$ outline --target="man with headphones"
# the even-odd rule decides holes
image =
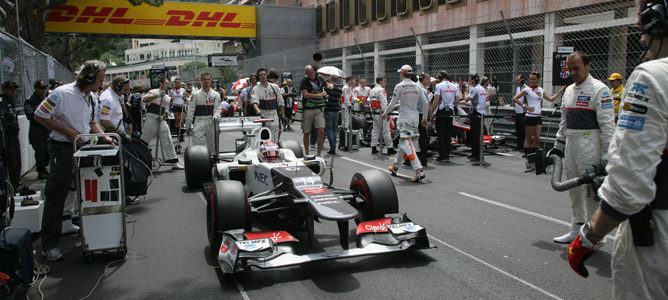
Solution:
[[[65,201],[69,192],[73,175],[73,142],[77,135],[87,133],[103,133],[97,122],[97,113],[98,105],[95,93],[103,83],[106,70],[104,64],[98,61],[86,61],[75,82],[60,86],[51,92],[41,103],[35,112],[34,119],[41,124],[51,130],[49,138],[50,169],[45,188],[45,203],[42,220],[41,241],[43,253],[47,260],[59,260],[63,255],[58,246],[62,231],[62,220]],[[102,142],[111,142],[108,138],[104,137]],[[85,142],[81,139],[76,142],[81,145]]]
[[[123,99],[124,95],[128,94],[130,90],[129,81],[124,75],[118,75],[112,79],[112,85],[100,94],[100,108],[98,112],[99,123],[106,132],[118,133],[120,135],[132,133],[132,121],[129,117],[126,111]],[[128,130],[125,130],[124,121],[128,124]]]
[[[439,156],[436,161],[443,162],[448,162],[451,148],[451,136],[453,127],[452,118],[455,106],[458,105],[462,97],[461,91],[457,85],[450,81],[450,77],[446,70],[441,70],[437,78],[441,81],[436,86],[434,96],[430,109],[431,115],[436,118],[436,129],[438,136],[438,148]]]
[[[566,62],[571,77],[574,83],[567,87],[563,95],[561,120],[557,134],[553,152],[564,157],[564,170],[568,179],[581,176],[583,172],[607,157],[608,147],[615,129],[613,104],[610,89],[602,82],[592,77],[589,73],[591,66],[591,59],[584,51],[575,51],[568,56]],[[574,240],[582,224],[592,216],[599,203],[592,185],[583,185],[569,190],[572,214],[572,227],[570,232],[552,239],[556,243],[567,244]]]
[[[181,170],[185,168],[179,163],[171,137],[169,126],[166,120],[168,111],[168,106],[170,99],[167,95],[169,90],[170,80],[159,78],[159,88],[150,90],[144,97],[143,100],[146,104],[146,108],[147,112],[145,117],[145,121],[141,139],[149,145],[154,136],[158,135],[162,152],[165,156],[165,162],[172,164],[172,170]]]
[[[612,261],[613,297],[617,299],[668,299],[668,269],[665,262],[668,257],[668,169],[668,22],[668,2],[663,0],[641,2],[639,20],[643,33],[640,41],[646,48],[643,58],[647,61],[639,65],[626,81],[628,89],[623,96],[618,124],[608,151],[609,159],[606,169],[608,174],[598,193],[601,200],[600,205],[588,223],[579,230],[579,234],[567,249],[570,267],[584,278],[589,274],[583,262],[600,247],[600,243],[607,234],[619,225],[613,246]]]

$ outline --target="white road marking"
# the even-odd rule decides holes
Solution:
[[[429,238],[455,251],[476,261],[504,275],[517,281],[554,299],[563,299],[549,292],[544,290],[539,287],[528,282],[495,266],[476,257],[441,240],[432,236],[433,235],[428,235]]]
[[[514,157],[514,155],[506,153],[494,153],[497,155],[509,157]]]
[[[234,280],[237,287],[241,295],[244,300],[250,300],[250,299],[247,293],[239,281],[238,281],[236,277],[234,277]]]
[[[247,293],[240,282],[238,281],[236,277],[233,277],[235,284],[241,295],[244,300],[250,300],[250,299]],[[207,203],[204,197],[201,192],[197,192],[198,196],[206,206]]]
[[[389,173],[389,171],[385,168],[378,167],[370,164],[353,159],[345,157],[341,157],[341,159],[342,159],[356,163],[362,165],[372,168],[387,172]],[[400,177],[408,179],[412,179],[414,177],[398,173],[397,172],[397,176]]]
[[[570,223],[534,212],[519,208],[506,204],[494,201],[477,196],[473,195],[463,192],[459,192],[459,194],[464,196],[494,205],[508,209],[525,214],[539,218],[545,220],[559,224],[570,227],[571,225]]]

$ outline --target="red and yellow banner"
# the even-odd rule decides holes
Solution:
[[[57,33],[81,33],[166,36],[197,37],[256,37],[255,6],[224,5],[175,2],[166,2],[158,8],[144,4],[137,6],[132,6],[128,1],[120,0],[104,0],[100,1],[80,0],[70,0],[65,4],[51,9],[46,20],[45,31]]]

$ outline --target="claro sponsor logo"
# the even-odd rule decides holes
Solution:
[[[370,224],[366,225],[365,224],[365,229],[369,231],[387,231],[387,230],[386,226],[381,224],[377,225],[373,225]]]
[[[131,8],[98,6],[87,6],[82,9],[73,5],[62,5],[51,9],[45,22],[70,23],[70,22],[81,23],[105,23],[123,25],[131,24],[136,25],[159,26],[168,26],[211,27],[254,29],[255,23],[234,22],[238,14],[235,12],[217,11],[219,12],[180,10],[169,10],[165,12],[163,16],[155,19],[131,18],[125,16]]]

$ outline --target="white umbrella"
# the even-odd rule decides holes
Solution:
[[[247,86],[247,81],[250,79],[248,78],[242,78],[233,83],[232,87],[232,91],[236,91],[238,92],[242,89]]]
[[[324,66],[317,70],[317,73],[327,78],[333,75],[340,78],[345,78],[346,76],[344,72],[340,69],[336,67],[332,66]]]

